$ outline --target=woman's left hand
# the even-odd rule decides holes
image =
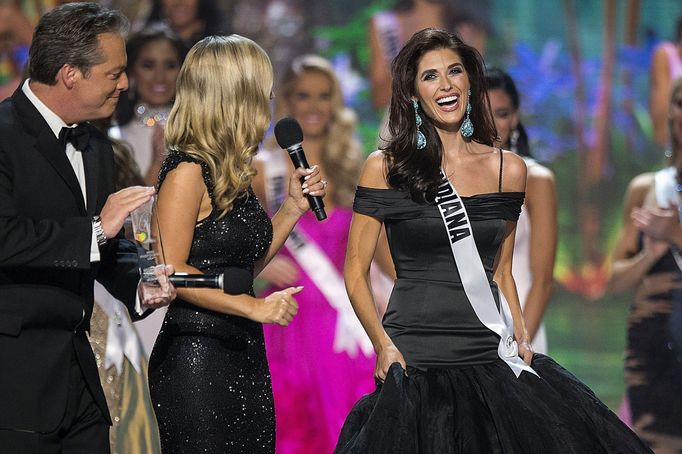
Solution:
[[[526,339],[518,341],[518,354],[523,360],[526,364],[530,365],[533,357],[534,352],[531,345],[529,340]]]
[[[294,203],[301,214],[305,213],[310,207],[309,203],[306,197],[308,195],[322,197],[326,196],[326,191],[327,181],[322,179],[319,166],[316,165],[309,169],[299,168],[294,171],[290,177],[289,192],[289,197]],[[300,181],[303,177],[303,182]]]

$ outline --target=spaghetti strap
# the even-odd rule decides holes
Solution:
[[[498,192],[502,192],[502,183],[503,163],[503,150],[500,148],[498,148],[500,155],[499,179],[498,182]]]

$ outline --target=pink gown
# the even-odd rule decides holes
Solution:
[[[375,356],[366,357],[360,350],[354,358],[343,352],[337,353],[333,350],[337,313],[310,278],[299,267],[300,277],[296,285],[304,285],[304,290],[296,296],[300,311],[288,327],[265,325],[266,350],[271,371],[276,417],[276,453],[281,454],[327,454],[333,451],[346,416],[357,399],[375,389],[373,378]],[[319,223],[311,212],[305,213],[296,227],[303,232],[325,252],[339,273],[343,272],[344,257],[352,213],[351,209],[338,207],[328,211],[328,220]],[[280,253],[294,260],[284,247]]]

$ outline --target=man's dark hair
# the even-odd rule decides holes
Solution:
[[[29,76],[32,80],[49,85],[55,85],[57,73],[64,64],[68,64],[78,68],[87,77],[91,68],[95,65],[102,63],[104,59],[99,45],[98,36],[105,33],[118,33],[123,35],[128,31],[129,22],[120,12],[104,8],[94,3],[72,3],[60,6],[42,16],[34,32],[29,54]]]

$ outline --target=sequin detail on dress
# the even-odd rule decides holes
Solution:
[[[159,424],[163,453],[273,453],[275,425],[271,384],[261,325],[245,318],[220,314],[176,299],[171,305],[151,356],[149,372],[151,394]],[[253,275],[254,262],[265,254],[272,240],[272,225],[250,187],[244,195],[235,201],[233,209],[221,218],[215,206],[210,215],[197,224],[187,262],[205,273],[218,273],[238,267]],[[211,195],[213,183],[207,166],[182,152],[172,151],[164,163],[159,180],[161,186],[166,175],[182,162],[201,164],[205,183]],[[252,279],[238,284],[244,286],[242,292],[253,294]]]

